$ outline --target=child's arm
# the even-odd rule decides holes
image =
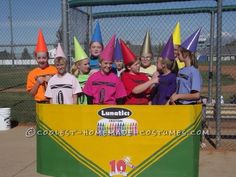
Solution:
[[[174,93],[170,98],[170,102],[174,103],[175,101],[180,99],[183,100],[198,100],[200,97],[200,92],[196,91],[192,91],[191,93],[187,94],[178,94]]]
[[[73,100],[73,104],[77,104],[78,96],[77,94],[73,94],[72,96]]]
[[[159,77],[158,79],[157,75],[154,74],[152,77],[152,79],[147,81],[148,82],[146,82],[135,87],[132,91],[132,93],[137,94],[144,92],[145,90],[152,86],[154,86],[154,84],[159,82]]]

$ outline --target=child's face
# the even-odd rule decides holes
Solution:
[[[185,60],[185,58],[181,49],[180,51],[179,49],[178,53],[178,57],[181,62],[184,62]]]
[[[152,55],[153,54],[149,53],[147,54],[146,54],[142,56],[141,55],[140,62],[141,60],[141,65],[144,67],[149,67],[151,64],[152,59]]]
[[[100,66],[101,71],[105,74],[111,73],[109,72],[111,71],[113,62],[111,61],[102,60],[99,64]]]
[[[157,71],[162,72],[163,68],[163,66],[162,59],[163,61],[162,57],[159,57],[157,61]]]
[[[89,73],[90,69],[89,60],[87,59],[86,59],[79,61],[78,66],[78,67],[81,73],[85,74]]]
[[[130,71],[134,73],[139,73],[140,69],[140,61],[138,60],[130,66]]]
[[[62,60],[60,60],[60,61],[55,63],[55,65],[57,69],[59,75],[64,75],[66,72],[66,67],[67,65],[65,64],[67,63]]]
[[[90,46],[90,49],[89,49],[92,56],[97,57],[99,56],[102,51],[102,49],[103,49],[101,44],[98,42],[92,42]]]
[[[179,52],[179,46],[178,45],[174,45],[174,57],[177,58],[178,58]]]
[[[123,67],[123,63],[120,59],[119,61],[115,61],[115,63],[117,70],[121,70]]]
[[[42,69],[46,68],[48,65],[48,57],[47,53],[43,52],[40,52],[36,54],[36,60],[38,64],[38,66]]]

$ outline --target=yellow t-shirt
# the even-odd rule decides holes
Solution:
[[[57,73],[57,69],[53,66],[48,66],[48,67],[44,69],[38,68],[36,68],[29,72],[27,79],[26,91],[27,89],[28,93],[34,86],[36,82],[37,77],[41,76],[45,77],[49,75],[55,75]],[[42,101],[46,100],[45,94],[46,88],[47,83],[44,83],[40,85],[37,92],[34,97],[35,101]]]
[[[184,66],[185,68],[185,63],[180,61],[181,60],[177,59],[176,60],[178,67],[179,70],[183,68]]]
[[[156,66],[154,65],[150,65],[149,67],[145,68],[144,69],[141,65],[140,70],[140,72],[147,74],[149,78],[149,80],[152,76],[157,70]]]

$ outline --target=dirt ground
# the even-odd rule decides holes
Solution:
[[[222,74],[226,74],[231,76],[235,81],[236,79],[236,66],[223,66],[221,67],[222,73]],[[236,83],[231,85],[225,85],[227,86],[222,85],[222,91],[225,92],[235,92],[236,90]],[[203,65],[199,66],[199,70],[202,71],[206,71],[204,72],[208,71],[208,66],[201,66]],[[203,87],[203,92],[207,92],[208,91],[208,87]],[[213,71],[215,71],[215,67],[213,67]],[[213,88],[214,90],[216,89],[214,88]]]
[[[0,169],[1,169],[0,173],[0,177],[47,177],[36,172],[36,137],[26,138],[25,133],[27,129],[33,127],[28,125],[26,126],[18,126],[12,129],[5,131],[0,131]],[[200,153],[200,162],[199,177],[235,177],[236,172],[235,168],[236,160],[236,151],[215,150],[214,148],[203,148]],[[211,146],[210,144],[206,146]]]

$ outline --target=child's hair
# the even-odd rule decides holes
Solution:
[[[159,59],[158,57],[159,61],[161,58],[161,63],[166,65],[167,69],[169,69],[171,72],[176,73],[179,71],[177,70],[176,72],[176,68],[178,68],[177,63],[175,60],[173,61],[167,58],[163,59],[161,56]]]
[[[192,52],[183,48],[180,49],[183,54],[184,55],[188,55],[191,60],[191,65],[195,67],[196,68],[198,68],[198,63],[196,58],[195,53]]]
[[[140,58],[138,57],[136,57],[134,61],[130,62],[129,63],[124,65],[125,66],[125,70],[128,71],[129,71],[128,67],[129,67],[135,63],[135,62],[139,60],[140,62]]]
[[[63,57],[58,57],[54,59],[54,64],[55,64],[63,62],[65,64],[67,64],[67,59]]]
[[[76,78],[79,74],[78,62],[76,62],[71,66],[71,70],[70,70],[72,75],[76,76]]]

